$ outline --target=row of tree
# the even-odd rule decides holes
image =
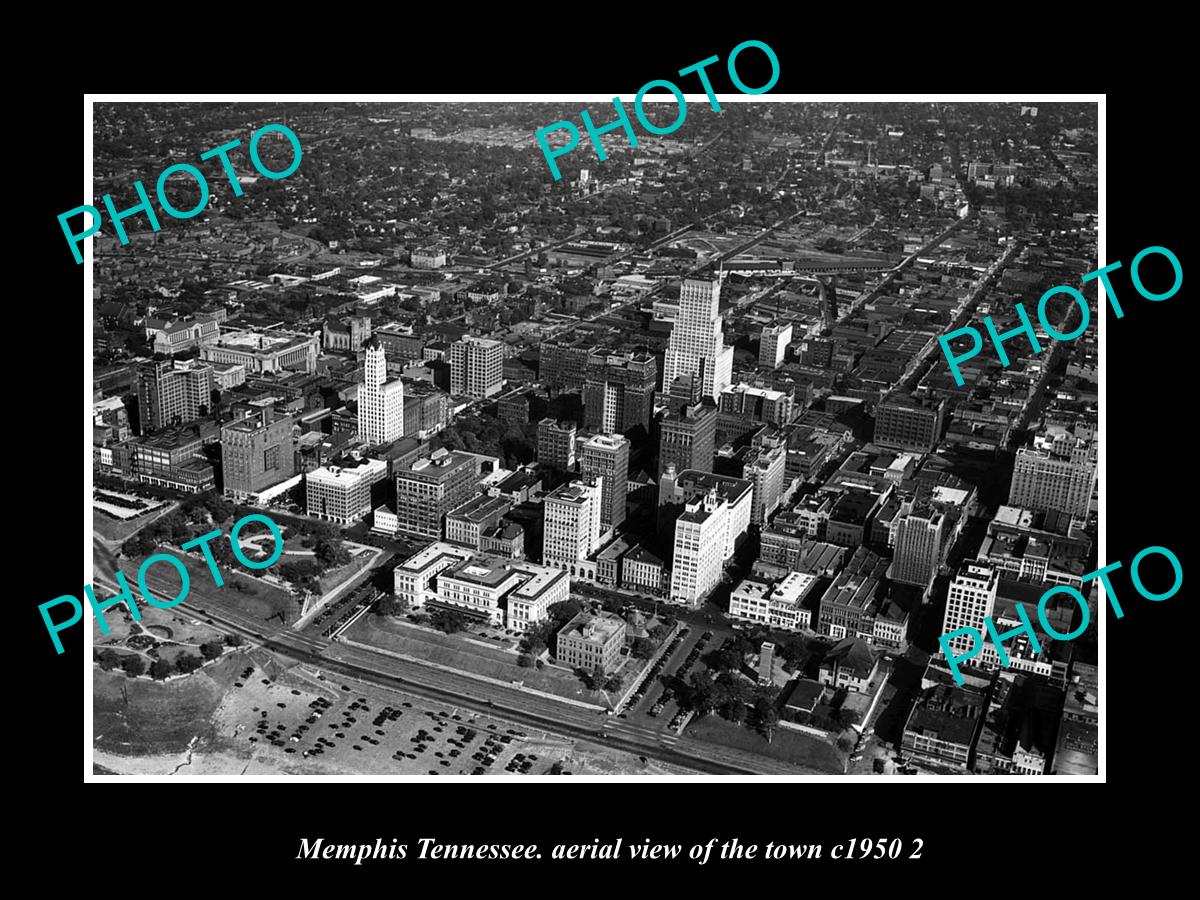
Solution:
[[[200,657],[190,653],[179,655],[174,662],[161,657],[154,660],[148,667],[144,659],[138,654],[122,654],[110,647],[105,648],[96,653],[96,661],[104,671],[110,671],[118,667],[129,677],[137,677],[148,672],[152,678],[161,680],[175,673],[187,674],[199,668],[206,661],[215,660],[222,655],[224,646],[239,646],[244,642],[240,635],[231,634],[224,637],[224,641],[214,640],[202,643],[200,647]]]

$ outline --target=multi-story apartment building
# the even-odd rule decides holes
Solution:
[[[397,501],[396,512],[401,531],[439,540],[443,537],[443,524],[445,516],[473,496],[479,479],[481,456],[442,449],[409,464],[397,467],[395,472]]]
[[[680,375],[692,376],[701,386],[701,396],[715,400],[730,381],[732,369],[733,347],[724,345],[721,317],[719,313],[720,278],[709,280],[686,278],[681,287],[679,312],[672,329],[664,361],[663,385],[670,385]]]
[[[295,455],[292,437],[293,418],[289,415],[268,422],[265,415],[258,415],[222,426],[221,437],[223,484],[225,494],[237,500],[244,500],[295,475]]]
[[[539,422],[537,434],[538,438],[537,455],[538,462],[545,466],[562,471],[570,471],[575,467],[576,423],[571,421],[559,421],[552,418],[544,418]]]
[[[580,459],[580,473],[584,476],[595,476],[603,478],[603,507],[601,517],[602,526],[605,530],[617,527],[625,520],[630,442],[620,434],[596,434],[582,444]]]
[[[654,356],[643,350],[632,352],[614,352],[600,349],[592,352],[587,359],[583,397],[585,416],[585,426],[589,431],[607,433],[627,433],[640,427],[643,432],[648,433],[654,402],[654,394],[657,378],[657,368]]]
[[[372,485],[387,478],[387,462],[369,459],[354,467],[324,466],[307,473],[305,477],[307,506],[308,514],[346,526],[353,525],[372,512],[371,493]]]
[[[598,668],[606,672],[612,672],[620,662],[620,651],[625,646],[626,622],[619,616],[605,612],[597,614],[581,611],[557,633],[555,657],[559,664],[573,668],[591,670]]]
[[[214,383],[212,367],[188,361],[178,364],[170,359],[139,364],[137,371],[137,388],[140,429],[142,434],[195,420],[201,416],[202,410],[209,411]]]
[[[936,447],[944,431],[945,400],[920,401],[908,395],[894,394],[885,399],[876,409],[873,441],[881,447],[907,451],[932,452]]]
[[[452,395],[479,398],[492,396],[502,390],[504,345],[498,341],[468,335],[451,345],[449,354],[450,372],[450,390]]]
[[[1087,516],[1096,484],[1098,451],[1095,439],[1079,437],[1063,427],[1053,425],[1035,437],[1032,446],[1019,449],[1016,454],[1008,504],[1036,510],[1053,510],[1081,518]]]
[[[364,380],[358,391],[358,431],[360,438],[370,444],[383,444],[398,440],[404,433],[404,385],[400,378],[388,380],[387,375],[386,352],[381,342],[372,336],[365,344]]]

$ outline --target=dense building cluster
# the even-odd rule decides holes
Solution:
[[[1095,770],[1095,639],[1007,646],[1014,667],[1001,668],[991,647],[972,660],[972,681],[959,688],[924,648],[938,632],[1005,618],[1048,583],[1080,587],[1096,556],[1098,363],[1095,330],[1037,353],[1010,344],[1008,366],[985,353],[963,362],[961,387],[940,352],[937,337],[982,313],[1011,328],[1015,304],[1096,267],[1096,110],[1085,105],[739,104],[670,136],[612,148],[597,174],[578,167],[585,154],[561,157],[562,179],[549,186],[532,127],[563,115],[549,104],[408,104],[372,108],[297,104],[286,120],[315,147],[296,172],[233,201],[217,195],[196,219],[135,233],[136,217],[125,220],[133,247],[96,237],[94,468],[106,476],[183,493],[221,492],[235,500],[331,522],[358,538],[407,544],[393,579],[407,610],[444,610],[524,633],[553,620],[551,608],[584,588],[655,599],[678,615],[721,617],[812,648],[796,666],[760,651],[760,682],[781,688],[774,702],[785,721],[822,722],[833,702],[860,728],[892,703],[906,752],[937,770],[1033,773]],[[129,157],[157,153],[178,121],[151,103],[97,106],[97,126],[124,137],[97,144],[97,189],[122,176]],[[626,621],[580,616],[558,624],[557,651],[568,667],[611,669],[626,655]],[[925,671],[918,690],[882,690],[901,656]],[[229,112],[192,107],[195,137],[233,127]],[[1063,305],[1058,330],[1068,331],[1078,307]],[[1074,606],[1052,609],[1068,632]]]

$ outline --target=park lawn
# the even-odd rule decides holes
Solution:
[[[514,680],[523,681],[526,687],[599,705],[606,705],[603,694],[588,690],[574,673],[550,666],[540,670],[533,667],[524,668],[517,665],[518,654],[467,642],[465,634],[451,635],[389,622],[385,617],[369,614],[358,621],[345,634],[349,639],[462,671],[508,682]]]
[[[771,742],[756,732],[721,718],[713,713],[689,724],[685,730],[686,736],[779,759],[807,769],[825,773],[843,774],[845,770],[844,758],[834,746],[811,735],[777,726]]]
[[[219,612],[222,608],[248,614],[264,621],[283,613],[283,624],[289,624],[299,617],[299,604],[291,592],[266,584],[238,567],[232,570],[220,569],[224,584],[221,588],[215,585],[206,562],[192,557],[168,545],[161,545],[156,552],[171,554],[183,562],[190,575],[190,591],[186,601],[190,607],[208,609]],[[165,594],[169,600],[178,585],[177,574],[169,572],[162,577],[172,585]]]

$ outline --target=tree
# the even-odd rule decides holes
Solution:
[[[226,645],[233,647],[241,646],[244,642],[244,638],[240,634],[230,633],[225,636],[225,641]]]
[[[149,670],[151,676],[156,679],[162,680],[172,674],[174,668],[170,662],[164,658],[159,658],[152,663]]]
[[[526,668],[533,666],[533,658],[527,653],[523,653],[518,656],[517,665]]]
[[[637,659],[648,659],[652,657],[655,649],[655,644],[649,639],[643,637],[639,637],[634,640],[631,650],[631,655]]]
[[[560,601],[550,605],[547,610],[548,616],[553,620],[561,624],[570,620],[582,610],[582,605],[579,601],[572,598],[565,601]]]
[[[779,720],[779,714],[773,703],[765,697],[760,697],[755,704],[755,710],[760,729],[770,744],[772,740],[775,728]]]
[[[183,654],[177,658],[175,665],[177,671],[181,673],[186,674],[196,670],[203,664],[201,658],[192,654]]]
[[[437,608],[431,615],[431,623],[438,629],[448,634],[455,633],[461,631],[466,627],[467,621],[466,617],[459,612]]]
[[[146,666],[145,662],[141,656],[136,654],[131,654],[125,656],[121,661],[121,666],[123,670],[128,677],[137,677],[146,672]]]
[[[604,683],[604,690],[608,692],[616,692],[620,690],[623,684],[623,677],[618,673],[613,673],[607,677]]]
[[[408,611],[408,602],[389,594],[385,594],[376,601],[374,606],[374,610],[377,614],[387,616],[398,616],[403,614]]]
[[[97,655],[97,662],[104,671],[109,671],[121,664],[120,655],[116,651],[111,648],[106,648]]]
[[[200,649],[205,660],[212,660],[220,657],[223,651],[221,642],[214,640],[202,644]]]

